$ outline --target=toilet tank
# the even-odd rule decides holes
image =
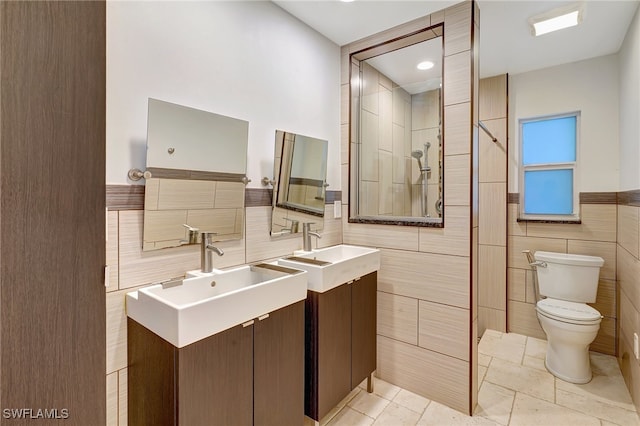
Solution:
[[[544,263],[536,268],[540,295],[552,298],[583,303],[592,303],[596,301],[600,267],[605,263],[601,257],[582,255],[538,251],[534,253],[535,260]]]

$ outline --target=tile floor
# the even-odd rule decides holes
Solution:
[[[591,358],[594,376],[590,384],[576,385],[560,381],[545,370],[544,363],[546,341],[511,333],[503,333],[487,329],[479,344],[479,384],[478,405],[472,418],[433,401],[429,400],[376,378],[374,394],[368,394],[363,385],[355,390],[322,420],[321,424],[329,426],[380,425],[386,426],[423,425],[444,425],[567,426],[571,425],[588,426],[640,426],[640,421],[625,385],[615,357],[592,353]]]

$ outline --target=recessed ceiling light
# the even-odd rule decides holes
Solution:
[[[342,2],[349,3],[349,2],[353,2],[355,0],[339,0]]]
[[[434,63],[430,61],[423,61],[419,63],[418,62],[417,68],[420,70],[426,70],[430,69],[434,67]]]
[[[535,36],[539,36],[544,34],[578,25],[582,20],[582,7],[579,5],[571,5],[573,6],[555,9],[542,15],[530,18],[529,22],[532,28],[532,34]]]

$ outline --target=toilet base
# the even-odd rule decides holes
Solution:
[[[589,347],[595,338],[599,329],[599,322],[588,325],[578,325],[562,322],[548,318],[538,312],[538,318],[547,338],[547,348],[545,360],[545,368],[556,377],[567,382],[579,384],[584,384],[591,381],[592,375],[589,352]]]
[[[577,384],[584,384],[589,383],[592,379],[592,373],[589,362],[587,367],[587,371],[584,371],[584,368],[581,369],[580,374],[576,375],[575,374],[567,375],[565,371],[558,370],[551,366],[550,365],[548,359],[545,359],[545,367],[551,374],[560,379],[567,382]]]

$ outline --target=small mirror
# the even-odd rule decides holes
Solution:
[[[143,238],[143,251],[199,243],[199,232],[214,232],[214,241],[242,239],[244,226],[244,198],[248,136],[248,122],[192,108],[149,98],[147,150],[147,171],[151,176],[146,178]]]
[[[271,235],[285,235],[302,231],[302,224],[306,222],[313,222],[312,229],[320,231],[323,227],[323,218],[325,209],[327,161],[328,141],[293,133],[276,130],[274,163],[273,206],[272,216]]]
[[[443,27],[440,25],[351,55],[351,98],[352,112],[350,153],[351,161],[350,221],[365,223],[389,223],[422,226],[442,226],[443,208],[443,145],[442,112]]]

